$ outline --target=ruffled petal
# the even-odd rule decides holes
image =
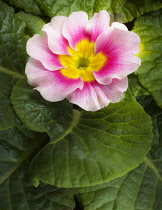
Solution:
[[[138,35],[132,32],[121,29],[115,27],[111,27],[110,29],[105,32],[104,32],[97,38],[95,46],[95,53],[102,53],[107,57],[107,61],[106,61],[104,66],[98,71],[93,72],[96,79],[99,83],[104,84],[106,85],[111,83],[112,79],[115,78],[122,79],[136,70],[140,66],[141,62],[141,60],[137,57],[133,55],[137,53],[139,49],[138,46],[139,42],[140,44],[140,39]],[[118,27],[121,27],[120,23]]]
[[[62,75],[60,70],[56,71],[50,71],[46,70],[40,62],[36,60],[31,58],[28,62],[25,71],[28,77],[28,83],[32,85],[37,87],[34,89],[39,91],[43,98],[47,100],[48,101],[53,102],[62,100],[69,94],[74,91],[78,88],[82,89],[83,87],[83,83],[81,79],[80,78],[74,79],[70,79]]]
[[[138,53],[139,47],[138,49],[138,45],[140,42],[140,37],[136,34],[134,32],[128,31],[111,26],[107,31],[106,31],[99,35],[99,36],[96,41],[95,46],[95,53],[101,52],[109,57],[122,55],[123,53],[128,52],[129,52],[134,55]]]
[[[63,67],[61,63],[60,64],[59,56],[51,52],[49,48],[48,47],[47,38],[45,37],[41,37],[41,36],[37,34],[35,35],[27,41],[27,52],[31,57],[40,61],[46,69],[51,70],[57,70]]]
[[[63,25],[67,18],[68,17],[61,16],[57,16],[53,18],[52,18],[50,23],[44,25],[42,29],[46,34],[48,38],[48,45],[51,51],[56,54],[69,54],[68,51],[68,45],[69,45],[67,40],[66,40],[62,34],[62,29]]]
[[[105,65],[98,71],[93,71],[94,76],[97,81],[101,84],[106,85],[111,83],[113,78],[122,79],[128,75],[134,72],[140,66],[141,62],[141,60],[137,57],[129,54],[125,54],[124,56],[118,57],[109,58]]]
[[[63,26],[62,32],[64,37],[67,39],[70,45],[74,50],[76,45],[79,41],[80,41],[84,39],[89,39],[89,36],[87,32],[86,31],[86,26],[88,22],[88,17],[87,13],[80,11],[78,12],[74,12],[68,17]]]
[[[115,103],[120,101],[122,97],[122,93],[127,89],[128,85],[128,83],[127,78],[121,79],[123,80],[114,79],[111,84],[107,85],[102,85],[97,82],[98,81],[88,82],[84,83],[84,86],[82,90],[77,89],[66,97],[72,103],[76,104],[82,108],[88,111],[95,111],[100,109],[108,105],[110,102]]]
[[[95,42],[98,36],[103,32],[109,28],[110,17],[107,11],[103,10],[104,11],[101,11],[97,13],[95,13],[93,17],[89,20],[86,28],[87,32],[91,35],[91,41],[94,42]]]

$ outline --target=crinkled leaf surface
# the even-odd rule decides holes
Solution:
[[[40,180],[46,183],[60,187],[77,187],[90,186],[103,183],[122,175],[134,168],[141,162],[146,154],[150,149],[150,144],[152,140],[152,130],[150,117],[144,112],[142,107],[133,99],[110,105],[106,108],[96,112],[83,112],[75,111],[73,114],[68,104],[64,102],[52,103],[44,101],[38,92],[32,90],[32,88],[21,79],[13,89],[11,97],[14,109],[21,121],[31,129],[42,132],[44,131],[48,133],[52,141],[44,147],[36,156],[32,162],[31,169],[34,184],[37,186]]]
[[[0,183],[1,185],[4,181],[8,179],[11,174],[18,168],[25,159],[31,155],[33,151],[41,145],[45,138],[45,134],[40,135],[39,133],[34,132],[27,129],[23,126],[20,126],[16,128],[8,128],[10,129],[0,131]]]
[[[146,89],[142,87],[138,80],[138,77],[136,75],[132,74],[128,76],[128,88],[124,94],[124,98],[127,99],[136,97],[142,95],[149,95],[149,93]]]
[[[73,210],[75,206],[74,195],[74,190],[70,189],[59,189],[53,186],[48,185],[41,183],[39,187],[36,188],[32,186],[28,169],[29,165],[28,161],[25,161],[21,163],[21,165],[16,170],[12,171],[8,177],[0,186],[0,209],[3,210],[23,209],[28,210],[38,210],[36,209],[43,210]],[[13,153],[15,152],[12,149]]]
[[[138,18],[135,23],[134,31],[141,37],[140,51],[138,55],[141,59],[142,60],[142,64],[136,72],[138,76],[139,80],[143,87],[145,87],[151,94],[154,98],[157,104],[162,108],[162,96],[161,98],[162,92],[162,61],[161,63],[162,52],[162,10],[161,10],[147,14],[142,17]]]
[[[160,159],[162,160],[162,125],[162,109],[159,107],[157,105],[155,101],[152,96],[140,96],[139,98],[138,96],[138,101],[144,108],[144,109],[152,118],[153,124],[152,122],[153,128],[154,138],[151,151],[150,152],[151,157],[154,159]]]
[[[64,135],[65,135],[69,128],[69,125],[73,123],[73,119],[72,114],[73,113],[72,104],[71,104],[66,101],[65,100],[57,103],[51,103],[47,101],[44,100],[37,91],[33,91],[31,86],[27,84],[26,80],[20,80],[16,86],[14,86],[13,91],[11,96],[11,100],[13,104],[13,107],[16,112],[17,115],[22,122],[24,124],[30,129],[40,132],[46,132],[50,135],[51,141],[56,141]]]
[[[24,30],[25,24],[19,21],[15,16],[13,8],[6,5],[4,2],[0,1],[0,65],[9,69],[15,72],[20,72],[18,73],[24,74],[25,65],[27,60],[26,47],[26,38],[24,32]]]
[[[20,8],[24,10],[25,12],[34,14],[35,15],[40,15],[42,13],[39,7],[35,2],[35,0],[5,0],[5,1],[18,8]]]
[[[2,67],[0,67],[0,130],[6,129],[17,126],[18,125],[18,121],[16,116],[12,108],[10,101],[10,96],[12,87],[16,84],[18,78],[16,78],[9,74],[3,73],[6,72],[10,72],[8,70]],[[3,72],[1,71],[5,71]]]
[[[100,11],[101,10],[107,10],[110,14],[114,16],[115,20],[126,22],[132,21],[134,18],[139,16],[146,12],[157,10],[157,9],[162,8],[162,4],[161,0],[145,0],[138,2],[140,1],[132,0],[80,0],[70,0],[66,1],[62,0],[50,0],[46,1],[42,0],[35,0],[35,1],[46,14],[50,17],[52,17],[58,15],[63,15],[68,16],[71,12],[78,11],[84,11],[88,13],[90,17],[91,16],[96,12]]]
[[[16,16],[20,21],[24,21],[26,24],[25,32],[31,37],[32,36],[34,36],[34,34],[38,34],[43,35],[43,32],[41,30],[43,26],[45,23],[39,16],[31,15],[33,14],[28,14],[22,11],[18,13],[17,12]]]
[[[115,210],[113,209],[122,210],[127,210],[125,209],[134,210],[140,210],[138,209],[147,210],[158,210],[162,209],[162,202],[161,198],[162,186],[162,161],[158,160],[152,160],[152,161],[145,157],[145,161],[137,168],[133,170],[126,175],[122,177],[115,179],[104,185],[96,187],[94,191],[90,188],[84,189],[86,191],[77,197],[80,202],[81,206],[84,206],[84,210]],[[82,188],[82,193],[84,190]]]
[[[59,189],[53,186],[42,184],[37,188],[33,187],[31,181],[29,177],[29,162],[31,159],[41,148],[48,140],[47,136],[44,134],[37,133],[29,130],[23,126],[19,126],[16,128],[11,128],[6,130],[0,131],[0,209],[3,210],[23,209],[32,210],[40,209],[41,210],[47,209],[52,210],[72,210],[75,205],[74,197],[74,193],[72,189],[66,190]]]

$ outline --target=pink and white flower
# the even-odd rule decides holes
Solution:
[[[139,58],[135,56],[138,52],[138,44],[141,42],[139,36],[133,32],[128,31],[127,27],[123,24],[115,22],[109,27],[110,15],[105,11],[97,12],[89,21],[86,12],[78,11],[80,12],[73,12],[69,17],[59,16],[52,18],[51,22],[43,26],[42,31],[45,33],[43,37],[37,34],[27,41],[27,52],[30,56],[29,60],[26,66],[26,72],[29,84],[35,87],[45,99],[51,102],[54,102],[62,100],[66,98],[72,103],[76,104],[87,111],[95,111],[104,107],[110,103],[115,103],[121,100],[123,92],[127,90],[128,84],[127,76],[136,70],[139,66],[141,62]]]

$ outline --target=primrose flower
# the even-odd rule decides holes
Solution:
[[[110,103],[115,103],[121,100],[123,92],[127,90],[128,84],[127,76],[136,70],[141,63],[139,58],[134,55],[138,53],[138,44],[141,42],[139,36],[133,32],[128,31],[127,27],[123,24],[115,22],[109,27],[110,15],[105,11],[101,11],[95,14],[92,18],[88,20],[88,15],[84,12],[81,11],[77,12],[73,12],[69,17],[59,16],[52,18],[51,22],[43,26],[42,30],[44,34],[43,37],[37,34],[27,41],[27,52],[30,56],[29,60],[26,66],[26,73],[28,78],[28,82],[37,89],[45,100],[52,102],[60,101],[66,98],[72,103],[75,104],[88,111],[95,111],[104,107]]]

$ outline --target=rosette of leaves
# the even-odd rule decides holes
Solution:
[[[162,7],[161,2],[149,0],[141,2],[123,0],[119,1],[70,1],[66,2],[56,1],[29,1],[26,10],[24,1],[0,1],[0,107],[0,209],[4,210],[17,209],[28,209],[33,210],[38,209],[61,210],[78,208],[79,209],[113,209],[122,210],[129,209],[160,210],[162,206],[160,195],[162,190],[161,161],[162,154],[161,141],[161,103],[159,95],[161,88],[160,78],[161,73],[160,62],[161,44],[160,40],[161,32],[161,10],[150,13],[138,18],[146,12],[157,10]],[[75,110],[72,105],[65,100],[58,103],[51,103],[42,99],[40,95],[29,86],[26,81],[24,71],[27,60],[26,49],[26,40],[35,33],[39,33],[43,23],[54,15],[67,15],[71,12],[80,10],[89,11],[90,16],[102,9],[108,10],[117,21],[127,22],[137,18],[135,25],[134,31],[140,35],[142,42],[139,55],[142,59],[142,64],[135,76],[131,75],[129,79],[129,88],[121,102],[114,104],[94,113]],[[152,37],[151,31],[157,31]],[[139,96],[149,94],[153,96]],[[138,95],[138,102],[135,100]]]

